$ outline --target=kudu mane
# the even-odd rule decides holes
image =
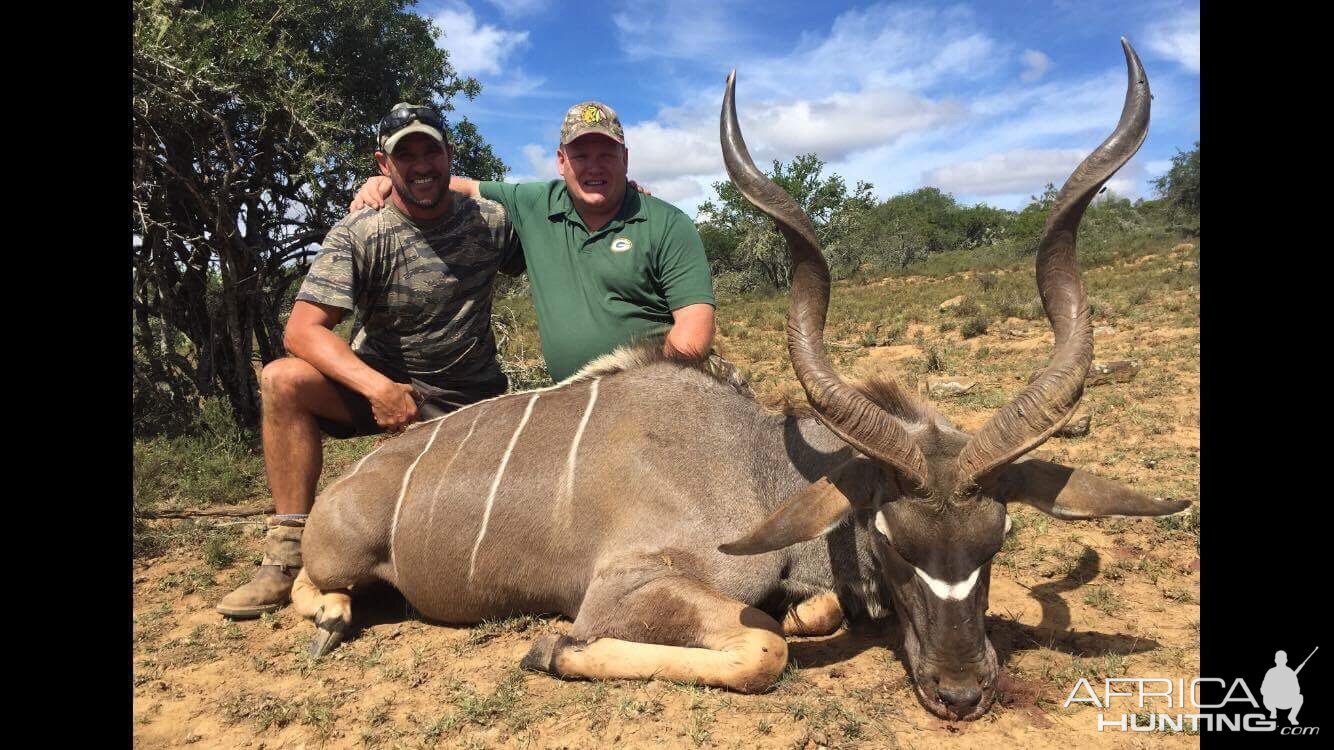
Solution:
[[[746,398],[759,403],[750,388],[736,376],[717,366],[709,360],[685,360],[667,357],[663,352],[662,338],[655,338],[624,345],[609,353],[593,360],[560,384],[573,384],[662,364],[700,372],[717,382],[727,386]],[[849,385],[878,406],[908,425],[924,426],[946,422],[933,407],[915,397],[891,376],[875,374],[863,380],[849,381]],[[815,418],[815,411],[806,400],[785,395],[776,407],[765,407],[767,411],[797,418]]]

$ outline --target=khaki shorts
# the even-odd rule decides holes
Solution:
[[[471,392],[465,392],[443,389],[415,379],[409,380],[416,394],[418,404],[417,421],[423,421],[442,416],[469,404],[503,394],[507,384],[503,376],[498,381],[486,384],[493,387]],[[344,406],[353,417],[353,422],[347,423],[317,417],[317,424],[325,434],[338,439],[383,433],[384,429],[376,423],[369,400],[347,387],[335,382],[334,386]]]

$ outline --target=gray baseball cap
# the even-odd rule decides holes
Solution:
[[[415,133],[423,133],[437,140],[445,147],[449,148],[449,142],[444,125],[444,119],[433,107],[417,105],[402,102],[395,105],[380,123],[379,145],[382,152],[391,153],[403,137]]]

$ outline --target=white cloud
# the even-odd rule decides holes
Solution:
[[[716,121],[707,124],[695,123],[688,126],[667,126],[655,121],[626,127],[625,135],[632,173],[643,179],[660,181],[685,175],[709,173],[719,170],[721,163]]]
[[[956,82],[990,75],[1001,52],[998,42],[979,29],[971,11],[964,6],[944,7],[881,4],[843,12],[834,21],[827,37],[807,37],[797,49],[787,54],[758,59],[747,65],[746,76],[763,93],[802,92],[806,93],[869,89],[899,89],[921,93],[947,80]]]
[[[1184,10],[1174,17],[1151,25],[1145,29],[1144,34],[1147,49],[1157,55],[1174,61],[1194,73],[1200,73],[1200,12],[1198,8]]]
[[[541,91],[546,83],[546,78],[541,76],[531,76],[517,67],[511,67],[507,72],[506,76],[498,80],[488,81],[485,87],[485,92],[509,98],[532,95]]]
[[[1170,160],[1155,160],[1145,162],[1144,167],[1146,174],[1156,177],[1164,174],[1170,170],[1172,163]]]
[[[1044,76],[1051,64],[1050,58],[1039,50],[1026,49],[1021,55],[1021,59],[1024,69],[1020,75],[1020,80],[1026,83],[1035,82]]]
[[[1088,152],[1075,149],[1017,149],[1001,153],[993,154],[978,160],[950,164],[931,170],[924,175],[924,183],[941,188],[945,191],[987,196],[1032,191],[1040,192],[1047,183],[1062,184]]]
[[[543,147],[537,144],[527,144],[521,149],[529,164],[533,174],[526,179],[543,181],[554,179],[559,176],[556,170],[556,160],[554,148]]]
[[[837,94],[818,100],[752,105],[742,122],[750,121],[750,126],[745,132],[755,141],[757,154],[771,151],[789,156],[814,151],[827,160],[838,160],[857,150],[893,143],[905,133],[927,130],[947,123],[963,114],[960,106],[947,102],[934,102],[902,91],[890,90],[871,90],[850,94]]]
[[[527,31],[508,31],[489,24],[479,24],[475,14],[469,6],[461,2],[451,2],[435,14],[433,21],[444,32],[436,44],[449,52],[451,63],[459,74],[466,76],[482,74],[499,75],[509,56],[519,48],[526,44],[529,36]]]
[[[490,4],[498,9],[508,18],[515,18],[537,14],[546,10],[550,4],[549,0],[487,0]]]
[[[617,41],[622,51],[633,59],[643,59],[656,57],[678,59],[697,59],[712,55],[723,49],[734,48],[746,34],[747,25],[729,22],[725,5],[714,0],[688,0],[684,2],[627,5],[625,10],[613,14],[612,19],[618,31]]]
[[[698,202],[711,193],[709,181],[693,177],[679,177],[655,181],[644,180],[642,183],[645,188],[651,191],[654,196],[673,204],[681,205],[691,201]]]

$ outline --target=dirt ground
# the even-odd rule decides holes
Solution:
[[[672,747],[769,748],[1098,747],[1199,746],[1196,733],[1097,732],[1095,707],[1061,705],[1080,676],[1099,686],[1104,676],[1192,677],[1198,674],[1200,605],[1199,514],[1160,520],[1108,520],[1063,524],[1030,509],[1011,507],[1015,528],[993,564],[988,626],[1002,668],[1001,697],[991,713],[976,722],[947,724],[920,707],[897,651],[900,628],[895,620],[856,624],[828,637],[791,640],[791,667],[772,691],[752,696],[667,682],[568,682],[516,669],[529,644],[544,631],[568,629],[566,620],[527,617],[461,629],[424,622],[389,588],[362,592],[357,599],[357,628],[331,656],[316,664],[304,653],[314,626],[286,610],[259,620],[229,623],[214,612],[213,605],[231,586],[247,579],[259,556],[261,527],[199,521],[195,530],[241,550],[231,561],[213,547],[184,544],[135,563],[133,717],[136,746],[147,748],[183,746],[269,748],[361,747],[652,748]],[[1041,452],[1154,494],[1199,499],[1199,332],[1197,286],[1164,294],[1113,321],[1096,339],[1096,360],[1138,359],[1144,366],[1132,381],[1088,388],[1082,407],[1093,416],[1090,436],[1049,441]],[[960,425],[973,429],[1022,384],[1023,368],[1047,355],[1050,335],[1041,321],[1028,320],[964,341],[951,334],[963,354],[954,373],[978,380],[977,392],[937,404]],[[853,378],[889,363],[900,369],[918,353],[913,345],[870,347],[842,370]],[[916,279],[895,284],[941,284],[941,300],[954,294],[940,279]],[[192,522],[154,521],[155,527]]]

